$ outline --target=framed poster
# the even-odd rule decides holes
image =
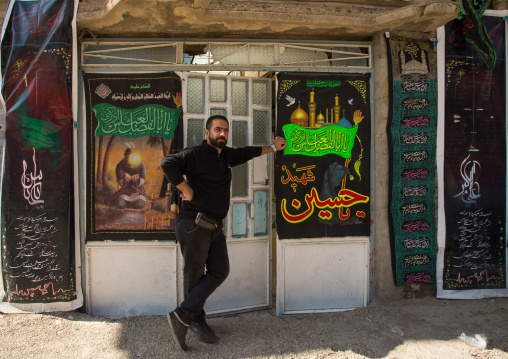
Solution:
[[[275,176],[275,187],[277,202],[277,231],[279,239],[360,236],[370,236],[370,171],[371,129],[369,81],[370,74],[327,74],[305,73],[280,73],[278,77],[277,102],[277,135],[284,136],[288,142],[284,151],[276,153]]]
[[[173,73],[157,74],[110,75],[100,74],[85,74],[87,121],[88,125],[87,144],[87,199],[87,240],[122,239],[159,239],[163,240],[174,239],[174,228],[179,206],[178,195],[175,190],[165,179],[160,164],[164,156],[182,149],[183,137],[182,129],[181,86],[180,77]]]

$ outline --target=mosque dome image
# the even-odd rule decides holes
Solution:
[[[337,125],[342,127],[345,128],[351,128],[353,127],[349,121],[344,117],[337,123]]]
[[[323,114],[320,112],[316,119],[315,126],[313,126],[319,128],[324,126],[325,122],[325,118]]]
[[[299,104],[298,107],[291,115],[290,120],[292,124],[300,125],[300,126],[304,127],[308,127],[308,119],[309,119],[308,115],[304,110],[300,108]]]

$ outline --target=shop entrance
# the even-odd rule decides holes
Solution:
[[[180,41],[148,41],[142,39],[135,41],[82,41],[80,65],[84,73],[117,74],[153,74],[174,71],[181,79],[184,148],[199,145],[204,138],[205,122],[211,114],[225,115],[230,121],[229,147],[272,144],[275,126],[274,93],[277,72],[346,73],[367,73],[372,71],[371,44],[318,43],[296,42],[292,43]],[[273,188],[275,179],[273,171],[275,155],[267,154],[234,168],[231,189],[231,206],[225,222],[231,269],[229,277],[208,300],[205,309],[209,315],[215,315],[268,308],[272,306],[272,291],[277,291],[277,314],[340,310],[365,305],[369,295],[369,273],[372,243],[368,236],[338,235],[333,238],[272,238],[275,208]],[[83,280],[86,285],[86,303],[89,314],[113,317],[164,314],[173,309],[183,300],[182,259],[177,244],[169,238],[138,240],[126,235],[95,240],[87,237],[88,222],[81,216],[82,260],[85,265]],[[79,122],[81,149],[93,134],[82,113]],[[82,211],[86,212],[92,201],[82,181],[79,201]],[[300,104],[285,96],[281,106],[293,109]],[[370,163],[364,156],[362,164],[362,177],[367,179]],[[83,150],[79,155],[85,164],[95,159]],[[353,299],[336,301],[346,292]],[[80,178],[87,178],[86,170],[81,169]],[[371,87],[370,81],[364,81],[364,88]],[[365,99],[365,106],[370,106],[370,99]],[[370,135],[361,139],[368,142]],[[344,97],[345,104],[352,99]],[[345,113],[351,123],[352,116]]]
[[[231,201],[230,210],[225,221],[225,232],[228,244],[231,269],[229,277],[208,300],[205,309],[209,314],[269,307],[271,303],[271,265],[271,200],[272,196],[270,182],[271,155],[264,155],[232,169]],[[193,73],[182,73],[182,80],[185,147],[199,145],[203,139],[206,119],[212,115],[222,115],[228,117],[230,125],[229,146],[236,147],[272,144],[272,125],[271,102],[272,80],[268,79],[236,76],[223,76]]]

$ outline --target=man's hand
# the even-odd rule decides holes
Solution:
[[[183,193],[179,196],[181,197],[183,201],[192,201],[194,197],[194,192],[191,188],[191,193],[188,195],[186,195],[186,194],[182,192]]]
[[[283,150],[286,146],[287,142],[283,137],[276,136],[274,140],[274,144],[276,148],[276,152],[277,151]]]
[[[263,154],[274,152],[274,150],[272,146],[275,146],[275,151],[279,151],[284,149],[286,147],[287,141],[282,137],[277,136],[274,140],[274,144],[271,146],[262,146],[262,155],[265,155]]]
[[[191,201],[193,200],[195,195],[194,190],[190,187],[186,181],[182,181],[179,185],[175,186],[183,193],[179,196],[185,201]]]

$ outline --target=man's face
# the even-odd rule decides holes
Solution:
[[[227,121],[220,119],[214,119],[211,124],[210,130],[205,129],[205,134],[207,141],[207,143],[217,148],[222,148],[226,146],[228,140],[229,130],[229,125]]]

